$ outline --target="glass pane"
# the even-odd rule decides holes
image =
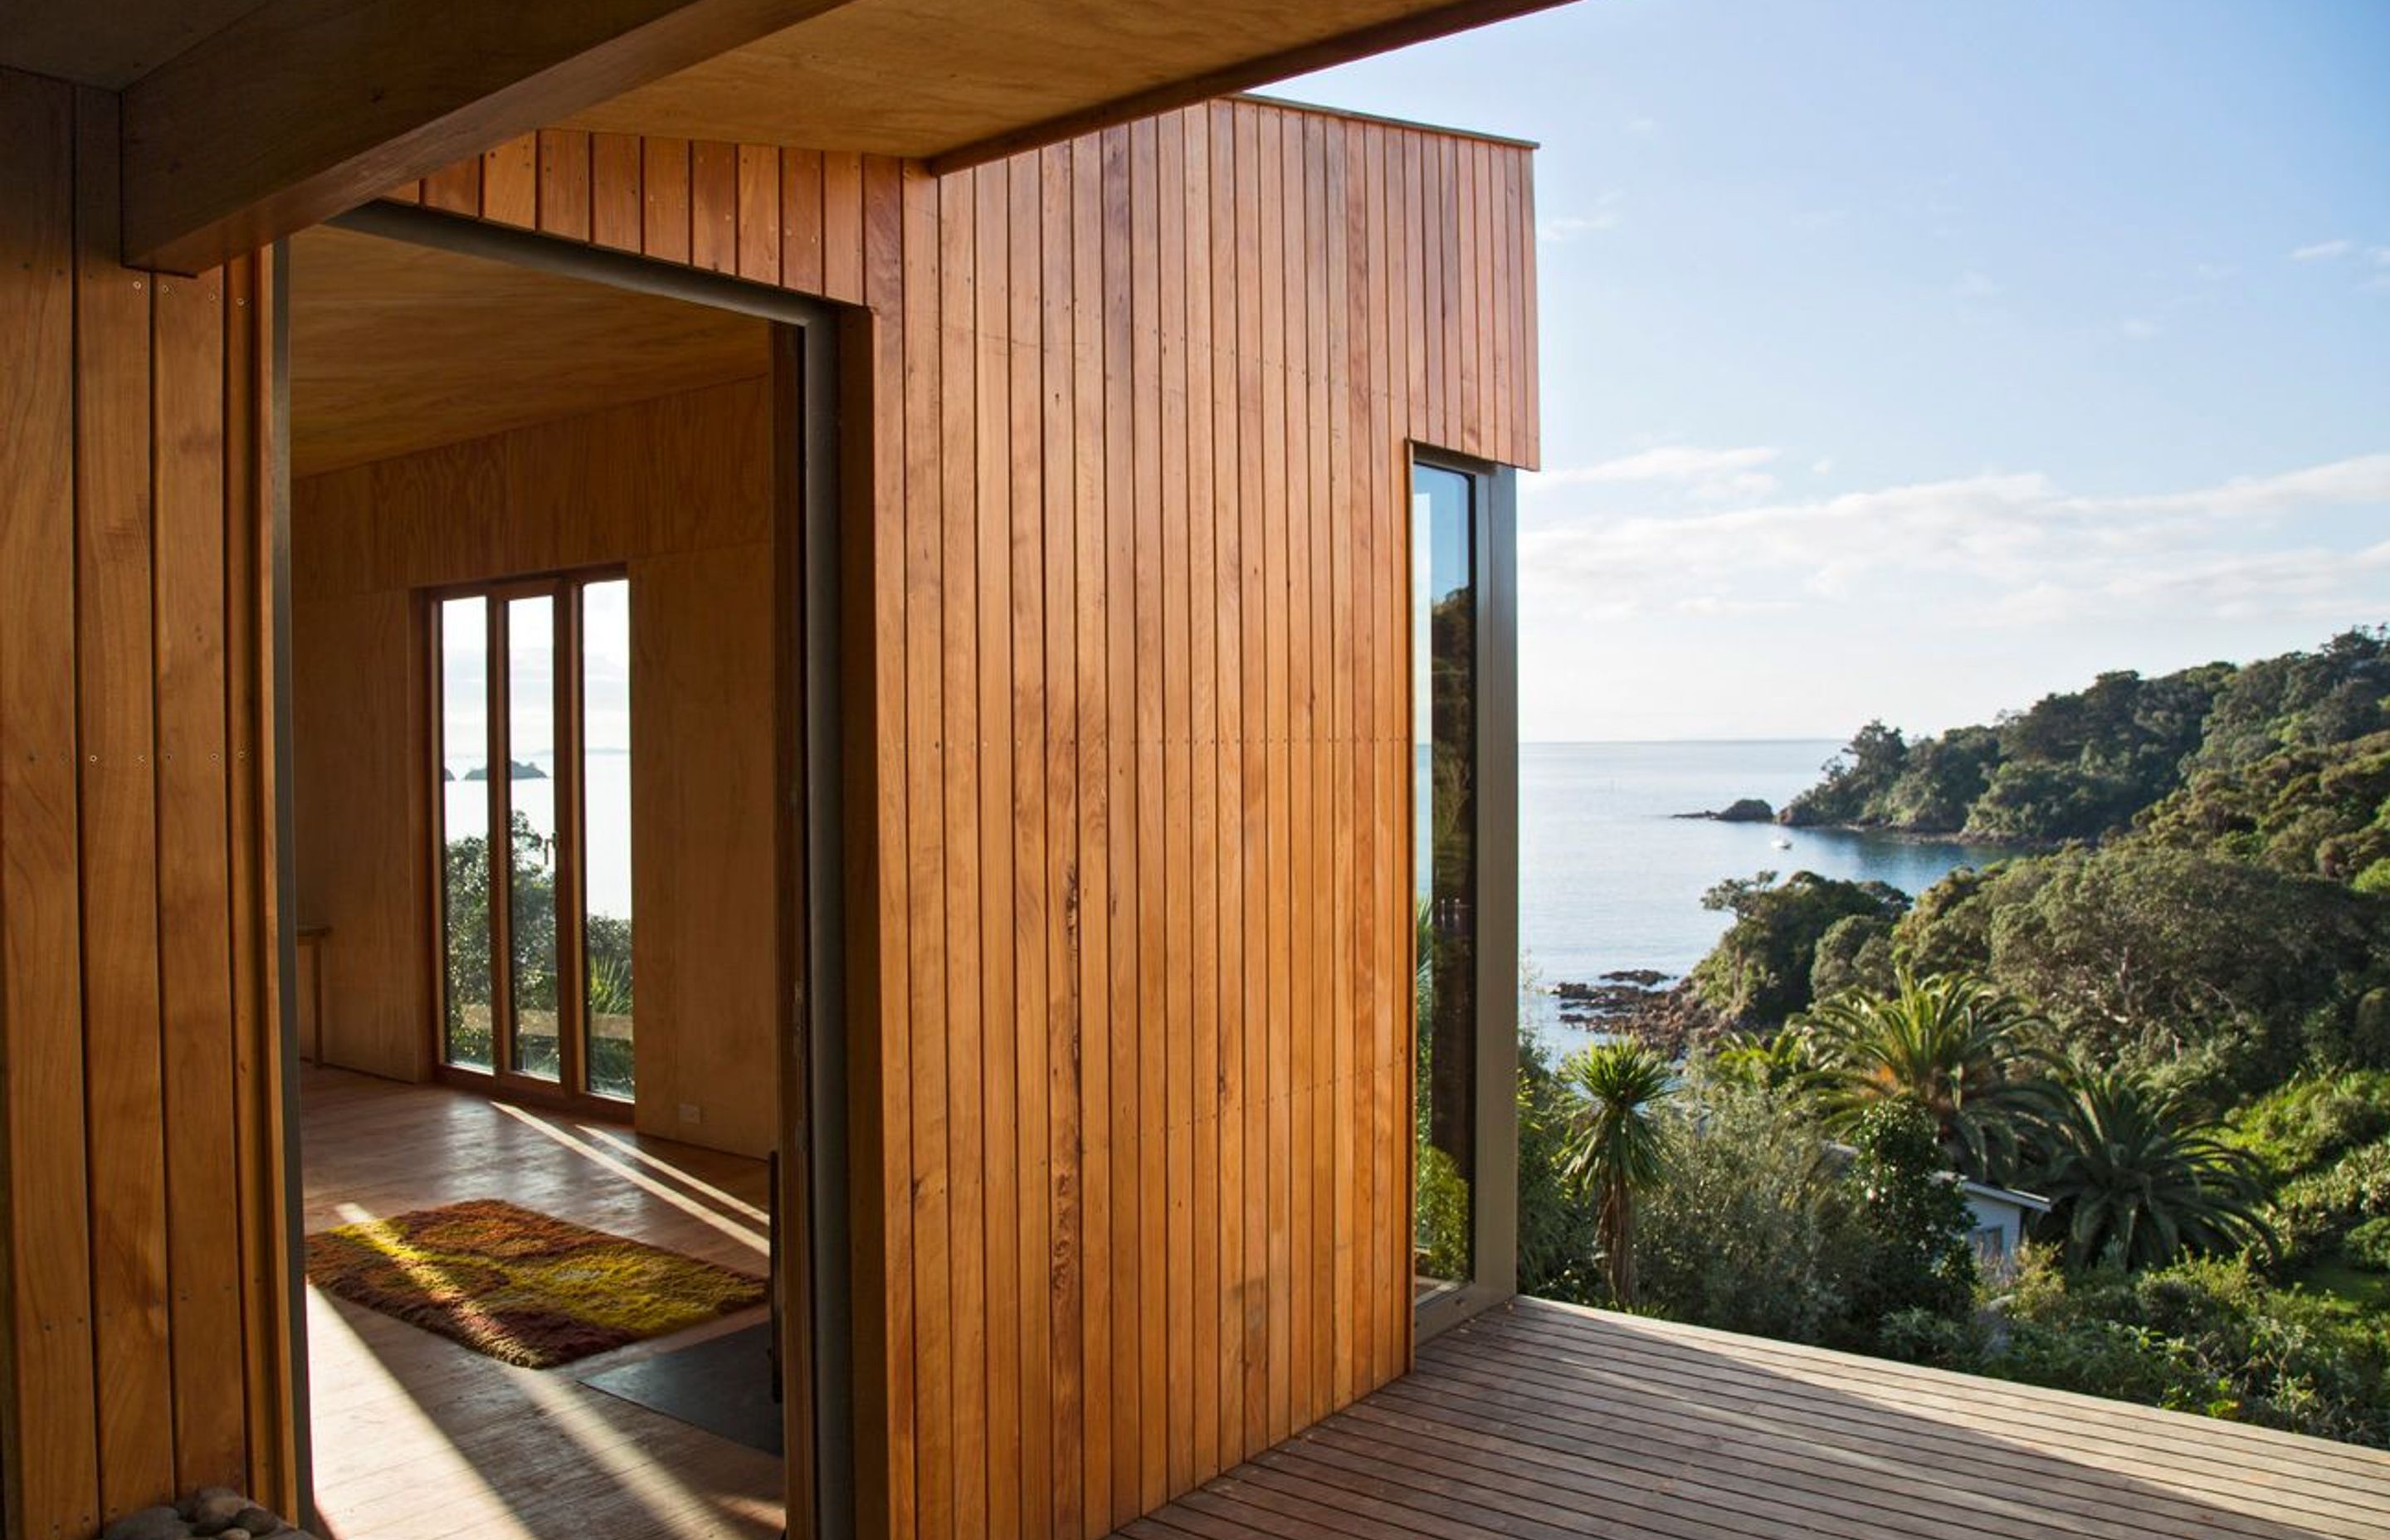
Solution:
[[[508,603],[508,794],[510,802],[512,857],[508,912],[514,1036],[512,1069],[551,1081],[560,1076],[558,1005],[556,728],[555,600],[546,596],[513,599]]]
[[[439,608],[439,630],[442,837],[445,852],[443,878],[443,1058],[450,1063],[485,1070],[492,1069],[491,885],[487,610],[484,598],[445,600]]]
[[[630,617],[626,580],[588,584],[582,591],[583,794],[585,810],[585,931],[587,960],[587,1087],[598,1095],[627,1098],[634,1096],[630,687]]]
[[[1475,981],[1476,876],[1474,585],[1471,479],[1454,471],[1423,465],[1414,468],[1414,689],[1417,952],[1415,1124],[1417,1143],[1415,1250],[1420,1291],[1465,1282],[1473,1276],[1472,1230],[1476,1035]]]

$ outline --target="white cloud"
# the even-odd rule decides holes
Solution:
[[[2356,249],[2353,241],[2344,238],[2336,238],[2297,248],[2290,253],[2290,261],[2305,263],[2336,260],[2350,253]]]
[[[2043,474],[1986,474],[1805,499],[1760,502],[1736,508],[1555,520],[1552,509],[1522,537],[1522,570],[1565,607],[1615,620],[1644,612],[1728,615],[1794,603],[1872,605],[1983,627],[2035,626],[2094,614],[2185,618],[2310,614],[2344,622],[2353,612],[2390,608],[2390,541],[2352,551],[2325,538],[2248,550],[2249,525],[2326,511],[2390,508],[2390,452],[2175,493],[2071,495]],[[1632,456],[1577,480],[1623,480]]]

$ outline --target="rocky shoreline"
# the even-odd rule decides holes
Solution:
[[[1638,1040],[1674,1059],[1696,1046],[1707,1045],[1731,1033],[1732,1025],[1700,999],[1690,981],[1651,969],[1624,969],[1604,974],[1595,982],[1561,982],[1550,988],[1558,1024],[1574,1031]]]

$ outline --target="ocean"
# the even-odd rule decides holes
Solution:
[[[1871,835],[1676,818],[1670,815],[1722,808],[1740,797],[1760,797],[1778,808],[1812,783],[1841,745],[1830,739],[1680,742],[1528,743],[1521,749],[1522,963],[1544,988],[1564,982],[1591,983],[1607,972],[1640,969],[1680,977],[1709,951],[1729,922],[1729,916],[1703,908],[1702,894],[1723,879],[1805,869],[1844,880],[1880,879],[1914,895],[1961,865],[1981,866],[2003,853],[1998,850]],[[1555,1046],[1574,1046],[1581,1035],[1554,1025],[1547,1008],[1538,1020]]]

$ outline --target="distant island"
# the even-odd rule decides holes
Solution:
[[[515,761],[509,763],[510,778],[514,780],[535,780],[547,778],[546,772],[533,763]],[[480,782],[488,780],[488,771],[486,766],[477,766],[461,777],[468,782]]]
[[[1760,798],[1743,798],[1734,802],[1725,808],[1713,811],[1700,811],[1672,815],[1677,818],[1747,824],[1771,823],[1777,820],[1778,815],[1770,803]]]

